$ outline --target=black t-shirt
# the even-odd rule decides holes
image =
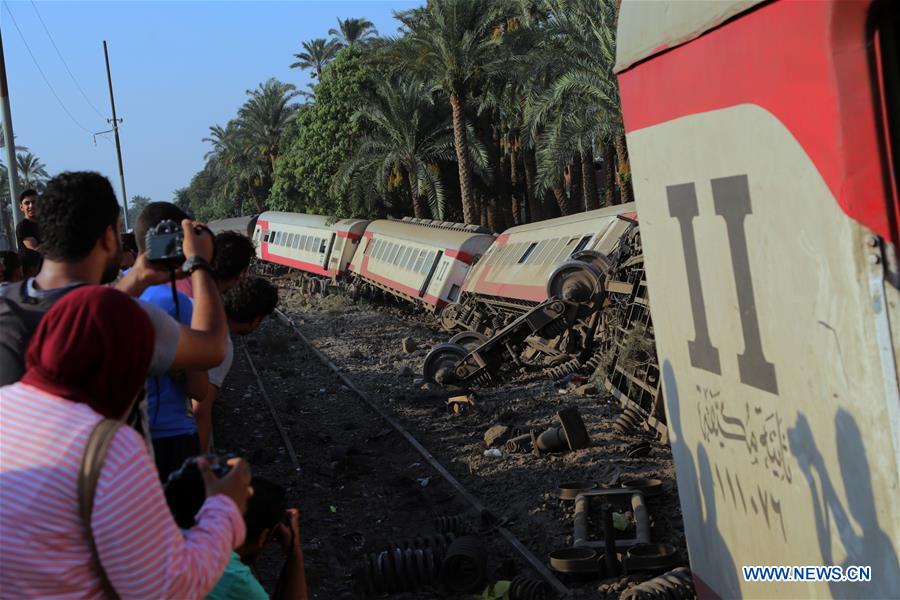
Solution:
[[[38,224],[35,222],[26,218],[23,218],[16,227],[16,236],[18,241],[19,251],[25,248],[23,241],[25,239],[31,237],[36,239],[38,244],[41,242]]]

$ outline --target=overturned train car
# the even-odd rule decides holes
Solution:
[[[896,180],[900,147],[900,10],[896,2],[785,1],[651,2],[624,0],[618,22],[617,68],[648,283],[653,294],[652,320],[688,548],[698,594],[703,598],[895,597],[900,586],[900,504],[896,501],[900,480],[900,397],[897,374],[900,355],[900,277],[897,259],[900,210]],[[839,566],[849,578],[832,580],[752,581],[743,576],[743,565],[820,565]]]

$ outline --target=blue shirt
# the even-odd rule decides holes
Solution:
[[[240,557],[236,552],[232,552],[230,559],[221,578],[205,600],[269,600],[268,595],[257,579],[253,575],[249,567],[240,561]]]
[[[161,375],[148,378],[146,388],[148,404],[148,414],[151,437],[157,439],[196,433],[197,429],[190,400],[182,386],[167,375]],[[172,294],[172,288],[168,283],[149,287],[141,294],[141,299],[162,309],[182,324],[190,325],[193,308],[192,300],[184,294],[176,292],[177,306]]]

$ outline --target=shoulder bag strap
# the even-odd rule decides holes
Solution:
[[[92,515],[96,490],[103,463],[113,438],[122,423],[118,421],[109,419],[102,419],[92,430],[87,441],[79,470],[77,491],[80,517],[87,532],[92,558],[96,563],[104,590],[105,595],[110,598],[117,598],[117,594],[109,581],[100,561],[92,531]]]

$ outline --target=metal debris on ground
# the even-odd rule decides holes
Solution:
[[[691,571],[686,567],[679,567],[650,580],[644,582],[627,590],[621,594],[620,600],[688,600],[695,597],[695,593]]]

